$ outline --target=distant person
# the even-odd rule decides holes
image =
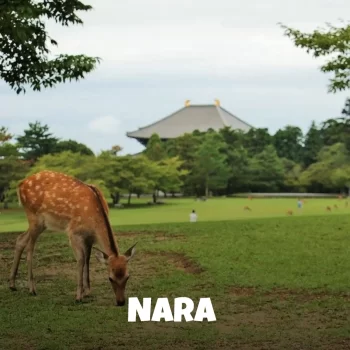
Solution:
[[[303,203],[301,199],[298,199],[297,206],[299,210],[300,208],[301,210],[302,206]]]
[[[197,215],[195,211],[196,210],[192,210],[191,214],[190,215],[190,222],[196,222],[197,220]]]

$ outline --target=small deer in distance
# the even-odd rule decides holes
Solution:
[[[108,276],[114,292],[117,306],[123,306],[125,302],[125,288],[129,277],[127,264],[135,253],[135,244],[122,256],[119,252],[108,217],[108,205],[99,189],[92,185],[86,184],[65,174],[51,171],[43,171],[28,177],[19,184],[17,191],[19,202],[23,205],[29,225],[28,229],[17,238],[16,242],[14,258],[9,280],[9,286],[11,290],[16,290],[15,281],[21,256],[25,247],[27,252],[28,286],[31,294],[36,295],[36,291],[32,269],[33,251],[38,237],[46,229],[57,231],[67,232],[77,263],[78,276],[77,281],[76,302],[81,302],[84,297],[90,294],[89,264],[92,246],[97,242],[103,250],[97,249],[96,259],[108,267]]]

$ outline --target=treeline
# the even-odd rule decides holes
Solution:
[[[341,118],[330,119],[317,126],[314,121],[305,135],[299,127],[287,126],[272,135],[265,128],[257,128],[245,133],[226,128],[217,132],[210,130],[204,134],[198,131],[165,142],[161,141],[158,135],[153,135],[142,154],[120,156],[121,146],[115,146],[96,155],[85,145],[72,140],[60,140],[51,133],[48,126],[36,122],[30,124],[23,134],[15,137],[4,127],[0,128],[0,201],[7,203],[15,198],[15,189],[18,182],[26,176],[43,169],[62,171],[77,177],[84,181],[98,185],[104,193],[114,204],[118,204],[122,195],[127,195],[129,203],[133,194],[152,193],[156,203],[159,190],[169,195],[179,192],[189,196],[228,195],[241,192],[349,192],[350,184],[350,99],[347,99]]]

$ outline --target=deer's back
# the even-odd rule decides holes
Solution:
[[[74,178],[65,174],[51,171],[43,171],[28,177],[20,183],[18,190],[19,198],[27,213],[32,216],[34,215],[40,220],[44,222],[47,228],[55,230],[65,230],[74,224],[76,228],[80,226],[82,230],[92,229],[103,221],[103,218],[98,200],[92,189],[85,184]],[[102,205],[108,215],[108,206],[101,193]]]

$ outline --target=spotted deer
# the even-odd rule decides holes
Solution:
[[[72,248],[77,262],[77,282],[76,301],[79,302],[90,293],[89,264],[92,247],[96,242],[102,249],[95,248],[98,261],[106,265],[110,282],[115,295],[117,306],[123,306],[125,302],[125,288],[129,277],[127,264],[135,253],[135,244],[121,256],[108,218],[108,205],[99,189],[92,185],[86,184],[65,174],[51,171],[42,171],[24,179],[17,188],[18,199],[24,208],[29,225],[27,231],[17,237],[13,263],[9,280],[9,286],[11,290],[16,290],[15,281],[21,256],[25,247],[27,253],[28,285],[30,293],[36,296],[36,291],[32,269],[33,251],[38,237],[45,230],[62,231],[67,233]]]

